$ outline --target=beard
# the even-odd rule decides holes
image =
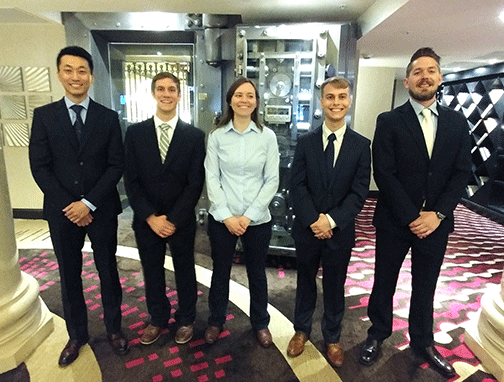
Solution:
[[[430,100],[434,97],[435,97],[437,91],[437,87],[431,90],[427,91],[420,91],[420,92],[410,88],[408,90],[410,96],[414,99],[418,101],[426,101]]]

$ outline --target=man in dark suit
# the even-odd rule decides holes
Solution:
[[[376,229],[376,256],[374,284],[368,307],[368,314],[372,324],[362,350],[360,361],[365,365],[373,364],[378,359],[381,342],[392,334],[393,299],[399,272],[406,255],[411,247],[412,291],[409,318],[410,345],[416,353],[431,363],[439,372],[448,377],[455,376],[455,371],[448,361],[441,356],[433,345],[433,301],[436,284],[445,253],[449,233],[454,229],[453,211],[464,192],[470,171],[470,146],[468,125],[464,116],[436,103],[436,92],[442,81],[438,55],[430,48],[421,48],[413,55],[407,68],[404,83],[410,94],[410,100],[394,110],[379,115],[373,142],[374,179],[380,191],[373,222]]]
[[[169,245],[174,266],[178,298],[178,309],[174,315],[178,327],[174,340],[180,344],[189,342],[193,336],[193,324],[196,314],[197,289],[194,259],[194,244],[196,228],[195,208],[204,185],[204,169],[203,164],[205,155],[204,132],[178,119],[176,108],[181,96],[179,79],[170,73],[162,72],[153,77],[151,88],[153,96],[157,103],[156,113],[154,117],[129,127],[126,134],[126,161],[125,184],[130,204],[134,212],[133,226],[144,274],[147,306],[150,316],[150,323],[145,329],[140,342],[147,345],[156,341],[167,324],[170,317],[171,306],[166,294],[166,289],[164,265],[167,244]]]
[[[82,249],[86,233],[90,239],[100,280],[105,324],[110,345],[117,354],[125,354],[128,350],[128,342],[121,332],[121,290],[115,257],[117,242],[117,216],[122,210],[116,186],[124,171],[124,151],[117,113],[91,100],[88,95],[89,88],[93,81],[93,63],[90,54],[80,47],[73,46],[62,49],[57,58],[58,78],[65,89],[66,96],[61,100],[41,107],[34,110],[29,150],[31,170],[34,178],[44,194],[43,214],[49,225],[51,238],[59,266],[64,314],[70,339],[60,355],[59,366],[68,366],[78,357],[79,349],[89,341],[86,306],[83,295],[81,276],[82,268]]]
[[[344,311],[344,285],[352,248],[355,243],[355,228],[354,219],[363,207],[368,191],[370,179],[370,141],[346,126],[345,119],[351,104],[350,84],[346,79],[334,77],[327,80],[321,86],[321,106],[324,112],[324,124],[301,136],[298,141],[291,170],[291,194],[294,205],[295,217],[292,234],[295,241],[297,261],[297,284],[294,328],[296,332],[289,343],[287,353],[294,358],[303,352],[305,343],[311,334],[312,316],[315,308],[317,295],[316,277],[321,260],[323,269],[324,314],[322,320],[322,331],[327,347],[327,357],[334,366],[341,366],[343,362],[343,350],[339,342]]]

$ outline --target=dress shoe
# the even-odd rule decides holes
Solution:
[[[368,337],[365,342],[362,348],[359,360],[362,365],[368,366],[372,365],[378,360],[381,346],[381,342],[371,337]]]
[[[219,336],[222,331],[222,328],[216,326],[212,326],[210,325],[206,328],[205,332],[204,337],[206,343],[209,344],[213,344],[218,340]]]
[[[69,365],[75,361],[78,357],[80,348],[86,344],[76,340],[69,340],[64,348],[61,353],[59,359],[58,363],[60,367],[65,367]]]
[[[451,378],[456,375],[456,371],[446,358],[441,355],[434,346],[430,346],[425,348],[420,348],[412,347],[413,351],[419,356],[423,358],[428,361],[430,365],[434,367],[440,373],[447,378]]]
[[[308,337],[304,332],[300,331],[296,331],[295,335],[292,337],[288,345],[287,354],[291,357],[297,357],[303,352],[305,343],[308,339]]]
[[[115,353],[119,355],[123,355],[127,354],[129,350],[129,346],[128,339],[124,336],[122,332],[120,330],[120,332],[112,334],[107,334],[108,341],[114,352]]]
[[[344,359],[344,352],[340,344],[338,343],[330,343],[332,344],[327,344],[327,356],[329,360],[332,365],[338,367],[342,366]]]
[[[150,324],[144,329],[144,332],[140,338],[140,342],[145,345],[151,344],[158,340],[160,336],[162,331],[161,327]]]
[[[176,333],[175,338],[175,342],[178,344],[184,344],[188,342],[193,338],[194,330],[192,323],[191,325],[182,325],[178,327]]]
[[[268,328],[266,328],[260,330],[256,332],[256,336],[258,341],[263,348],[267,348],[271,346],[273,343],[272,337],[271,333]]]

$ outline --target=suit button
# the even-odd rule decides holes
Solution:
[[[432,172],[429,172],[428,175],[431,176],[432,176]]]
[[[75,183],[73,184],[76,184],[77,186],[78,182],[77,180],[73,182]]]
[[[85,164],[82,162],[80,162],[79,165],[82,166]]]

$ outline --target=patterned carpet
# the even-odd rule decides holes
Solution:
[[[264,350],[257,344],[246,315],[231,303],[227,324],[221,340],[211,347],[203,343],[202,336],[208,314],[207,303],[208,289],[200,285],[195,339],[187,345],[177,346],[173,340],[173,332],[164,335],[158,343],[145,347],[138,342],[147,317],[144,298],[143,278],[138,261],[125,258],[119,258],[119,267],[123,289],[123,322],[133,350],[126,356],[119,358],[112,353],[107,345],[101,320],[102,312],[98,281],[91,254],[85,252],[83,278],[89,313],[90,328],[92,339],[90,344],[100,364],[104,381],[297,381],[296,377],[282,355],[285,349],[272,348]],[[479,362],[463,343],[464,324],[472,318],[479,308],[481,295],[487,290],[499,287],[504,260],[504,227],[476,214],[460,204],[456,211],[456,230],[450,237],[448,248],[438,284],[435,301],[435,337],[440,352],[450,360],[460,375],[450,381],[485,382],[495,381],[491,375],[483,371]],[[341,342],[345,350],[345,364],[336,371],[344,382],[357,381],[445,381],[442,377],[413,355],[408,346],[407,322],[410,288],[410,263],[407,258],[402,269],[394,302],[394,334],[383,344],[381,360],[371,367],[363,367],[356,361],[369,324],[366,314],[367,303],[373,282],[374,246],[374,229],[371,222],[376,200],[369,199],[357,220],[357,244],[352,255],[346,286],[346,311]],[[51,311],[61,316],[60,296],[57,266],[52,251],[20,250],[20,263],[24,271],[36,277],[40,284],[41,295]],[[295,266],[290,258],[271,258],[268,272],[270,303],[292,321],[293,317],[295,289]],[[314,317],[312,343],[322,352],[326,351],[320,331],[322,297],[319,292],[319,301]],[[233,279],[246,286],[245,272],[242,265],[236,264],[233,271]],[[177,303],[176,290],[168,289],[167,293],[175,310]],[[167,271],[167,285],[174,286],[173,272]],[[298,362],[304,362],[301,355]]]

